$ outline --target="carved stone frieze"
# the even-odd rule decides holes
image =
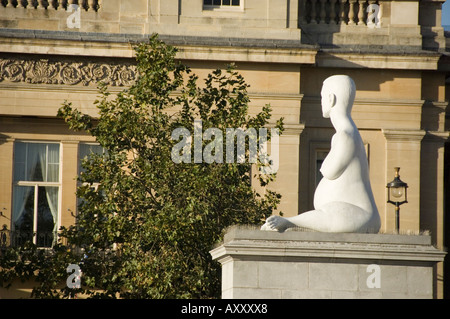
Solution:
[[[75,85],[80,84],[86,86],[97,86],[100,81],[110,86],[129,86],[134,82],[137,76],[137,71],[135,65],[125,64],[99,63],[91,62],[81,62],[51,61],[44,59],[34,60],[16,59],[0,58],[0,83],[5,81],[16,82],[22,82],[36,84],[56,84]]]

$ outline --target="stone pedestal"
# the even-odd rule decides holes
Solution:
[[[222,298],[227,299],[270,299],[283,298],[287,299],[316,298],[433,298],[435,287],[434,265],[443,261],[445,253],[432,246],[430,235],[369,234],[343,233],[325,233],[294,230],[281,233],[235,226],[229,229],[225,236],[223,244],[211,251],[211,256],[222,264]]]

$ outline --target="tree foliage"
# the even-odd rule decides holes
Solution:
[[[261,128],[266,126],[271,116],[270,106],[266,106],[255,116],[248,115],[248,85],[240,74],[231,66],[224,70],[215,70],[199,85],[199,79],[190,69],[175,59],[176,49],[164,43],[155,35],[148,42],[137,45],[135,49],[138,74],[135,84],[113,96],[104,85],[99,85],[99,99],[95,102],[99,117],[91,117],[73,108],[71,102],[65,102],[57,114],[68,123],[70,129],[86,131],[106,150],[103,154],[94,154],[83,161],[84,172],[79,176],[80,186],[76,192],[81,201],[75,225],[60,229],[64,244],[57,244],[51,252],[46,254],[32,246],[10,249],[0,257],[0,282],[6,285],[14,278],[34,278],[37,285],[33,293],[35,297],[66,297],[78,292],[92,297],[125,298],[215,298],[220,296],[220,265],[211,258],[209,252],[222,238],[224,229],[235,224],[259,224],[274,211],[281,198],[277,193],[266,190],[264,195],[258,194],[252,184],[251,163],[173,163],[170,152],[178,141],[172,139],[171,132],[180,126],[194,132],[194,119],[202,119],[203,130],[215,127],[225,132],[226,128]],[[79,264],[82,271],[82,288],[69,290],[65,285],[66,269],[69,263]],[[264,187],[275,177],[259,175],[257,179]],[[278,120],[277,127],[282,131],[282,120]]]

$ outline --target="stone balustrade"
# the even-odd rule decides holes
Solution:
[[[29,9],[43,9],[47,10],[51,9],[58,10],[64,9],[65,10],[72,4],[78,5],[85,10],[98,11],[101,6],[101,0],[2,0],[0,2],[3,7],[9,7]]]
[[[16,30],[75,31],[84,33],[125,34],[134,34],[145,35],[153,33],[172,36],[214,38],[219,34],[221,39],[258,39],[284,41],[290,41],[289,45],[306,44],[320,45],[329,47],[356,46],[388,46],[396,50],[419,50],[423,48],[434,50],[443,50],[445,46],[444,32],[440,21],[441,3],[436,1],[340,0],[297,0],[284,1],[272,0],[246,0],[242,10],[203,10],[202,1],[178,0],[117,0],[113,1],[93,0],[0,0],[0,19],[4,30]],[[79,10],[75,13],[72,5],[79,5]]]
[[[358,25],[364,25],[366,26],[372,24],[379,26],[382,16],[382,5],[379,1],[369,0],[302,0],[300,3],[299,17],[300,21],[300,25],[311,24],[335,24]]]

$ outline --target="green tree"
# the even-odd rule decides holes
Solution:
[[[11,249],[1,257],[0,281],[7,285],[13,277],[34,278],[38,284],[33,293],[35,297],[62,297],[82,293],[92,297],[115,298],[220,298],[220,265],[211,258],[209,252],[222,238],[224,229],[235,224],[258,225],[273,212],[280,200],[279,194],[267,190],[262,197],[251,185],[251,163],[197,163],[193,161],[176,163],[172,159],[172,148],[180,141],[172,138],[172,132],[177,128],[183,127],[194,133],[194,119],[202,119],[203,131],[209,128],[219,128],[225,134],[226,128],[262,128],[269,123],[271,108],[265,105],[257,116],[248,116],[248,85],[240,74],[231,66],[224,70],[217,70],[208,75],[201,85],[197,76],[186,66],[176,61],[176,49],[162,42],[155,34],[148,42],[135,47],[138,75],[134,85],[113,96],[103,84],[99,86],[99,99],[95,102],[99,116],[94,118],[73,108],[70,102],[65,102],[57,114],[74,130],[83,130],[92,135],[105,150],[104,154],[94,154],[83,162],[84,172],[79,176],[80,186],[76,193],[81,200],[75,226],[60,229],[64,244],[56,245],[51,254],[44,254],[34,247]],[[82,288],[69,290],[65,285],[66,270],[69,263],[79,264],[82,271]],[[257,179],[264,187],[276,176],[258,174]],[[225,148],[225,140],[216,139],[217,143]],[[276,123],[281,132],[283,126],[281,119]],[[204,146],[211,141],[202,141]],[[259,161],[256,166],[265,165]]]

